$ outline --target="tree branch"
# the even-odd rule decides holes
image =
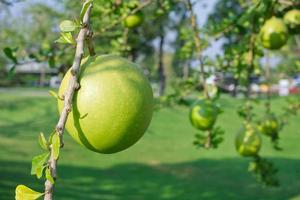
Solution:
[[[68,115],[71,110],[72,100],[75,92],[78,88],[79,90],[78,76],[80,68],[81,61],[84,53],[84,43],[86,39],[88,39],[89,49],[91,55],[95,55],[92,44],[91,39],[92,35],[92,31],[90,30],[89,21],[90,15],[93,5],[91,2],[84,16],[83,20],[83,24],[77,38],[77,42],[75,55],[72,67],[71,68],[71,77],[69,81],[68,87],[64,95],[64,107],[60,115],[60,117],[56,126],[56,133],[54,133],[59,135],[60,139],[61,149],[63,146],[63,134]],[[50,171],[53,178],[55,180],[57,176],[57,161],[53,155],[53,149],[51,145],[51,153],[50,158],[48,162]],[[46,180],[45,185],[45,195],[44,200],[53,200],[53,195],[54,185],[50,181]]]
[[[193,6],[191,2],[191,0],[187,0],[187,6],[191,16],[190,17],[190,21],[193,29],[194,35],[194,39],[196,50],[197,55],[199,59],[200,65],[200,74],[205,97],[209,100],[209,96],[207,88],[205,75],[204,64],[202,56],[202,50],[201,46],[199,32],[196,17],[193,10]]]

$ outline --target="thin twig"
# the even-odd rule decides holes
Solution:
[[[266,58],[265,69],[265,73],[267,89],[267,101],[265,105],[266,107],[266,112],[269,113],[271,109],[271,91],[270,74],[270,55],[268,49],[266,52]]]
[[[197,24],[196,15],[194,14],[193,7],[191,1],[192,0],[187,0],[187,6],[191,16],[190,17],[190,21],[193,29],[194,35],[194,39],[197,55],[199,59],[200,65],[200,72],[202,84],[205,96],[205,97],[209,99],[209,96],[207,88],[205,75],[204,64],[202,54],[202,48],[201,48],[199,32]]]
[[[80,66],[84,51],[84,43],[85,39],[89,39],[88,45],[89,43],[90,54],[94,54],[93,48],[92,44],[90,40],[92,35],[90,30],[89,21],[90,15],[93,5],[91,2],[84,16],[83,20],[83,24],[81,29],[78,35],[77,40],[76,51],[72,67],[71,68],[71,77],[69,81],[68,87],[64,95],[64,107],[60,115],[59,121],[56,126],[56,133],[54,133],[59,135],[60,139],[61,149],[63,146],[63,134],[68,115],[71,110],[72,101],[75,91],[79,88],[78,77]],[[50,158],[48,162],[50,171],[53,178],[55,180],[57,176],[57,161],[54,157],[53,152],[53,148],[51,147],[51,153]],[[53,195],[54,185],[50,181],[46,180],[45,185],[45,195],[44,200],[53,200]]]

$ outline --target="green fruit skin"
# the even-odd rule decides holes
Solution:
[[[261,145],[261,139],[258,133],[257,134],[257,129],[250,124],[245,124],[238,133],[235,139],[235,144],[237,152],[241,155],[247,157],[252,156],[256,156],[258,153],[260,149]]]
[[[290,33],[292,34],[296,34],[300,33],[300,10],[294,9],[289,11],[284,15],[284,21],[288,28]]]
[[[211,129],[215,122],[219,113],[219,108],[210,100],[204,99],[200,99],[191,107],[189,115],[191,123],[194,127],[200,130],[204,130],[203,131]]]
[[[266,21],[261,30],[260,34],[260,38],[263,46],[268,49],[274,50],[279,49],[284,45],[285,45],[288,39],[288,32],[287,28],[285,24],[281,19],[274,17],[272,17],[272,18]]]
[[[66,128],[70,135],[80,144],[93,151],[106,154],[115,153],[126,149],[136,143],[143,135],[151,121],[153,109],[153,95],[151,87],[145,75],[139,70],[137,65],[123,58],[112,55],[105,55],[103,56],[95,56],[88,58],[84,64],[82,64],[79,80],[81,88],[74,95],[72,105],[72,109],[67,119]],[[70,69],[63,80],[59,90],[59,96],[62,96],[67,87],[70,77]],[[60,113],[63,107],[63,101],[58,99],[58,107]]]
[[[270,114],[266,116],[260,124],[259,123],[258,130],[263,134],[268,136],[272,136],[271,137],[277,134],[279,129],[279,123],[277,119],[274,115]]]
[[[143,18],[144,20],[143,13],[141,12],[137,12],[137,13],[130,15],[125,18],[124,23],[125,27],[130,28],[135,28],[139,26],[143,23]]]

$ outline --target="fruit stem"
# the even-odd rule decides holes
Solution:
[[[84,51],[84,42],[87,38],[88,41],[89,49],[91,55],[95,54],[93,46],[91,41],[92,33],[89,24],[90,14],[93,6],[93,2],[91,2],[83,18],[83,25],[78,35],[75,55],[72,67],[71,68],[71,77],[69,82],[68,87],[64,95],[64,107],[61,113],[60,112],[60,117],[56,126],[56,133],[54,133],[59,135],[60,139],[61,149],[63,146],[63,134],[68,115],[71,110],[72,101],[75,91],[79,88],[78,77],[80,66]],[[50,157],[48,161],[50,171],[53,178],[55,181],[57,174],[57,161],[54,157],[53,149],[50,145],[51,151]],[[47,180],[46,179],[45,186],[45,193],[44,200],[52,200],[53,198],[54,184]]]

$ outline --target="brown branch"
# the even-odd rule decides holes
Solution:
[[[205,97],[209,99],[209,96],[207,88],[205,75],[204,64],[202,56],[202,50],[200,40],[199,32],[197,24],[196,15],[194,14],[193,7],[191,1],[192,0],[187,0],[187,6],[191,16],[190,17],[190,21],[193,29],[194,35],[194,42],[196,47],[196,51],[198,55],[200,64],[200,72],[202,84],[205,96]]]
[[[84,53],[84,42],[87,38],[90,50],[90,54],[94,55],[93,47],[91,41],[92,32],[88,29],[90,28],[89,23],[90,14],[93,6],[92,2],[86,12],[83,19],[83,24],[81,29],[78,35],[77,40],[76,51],[72,67],[71,68],[71,77],[69,81],[68,87],[64,95],[64,107],[60,115],[59,121],[56,126],[56,133],[54,133],[59,135],[60,139],[61,149],[63,146],[63,134],[68,115],[71,110],[72,100],[75,92],[78,88],[79,90],[78,76],[80,68],[81,61]],[[55,180],[57,176],[57,161],[53,155],[53,149],[50,145],[51,151],[50,158],[48,162],[50,171],[53,178]],[[50,181],[46,180],[45,185],[45,193],[44,200],[53,200],[53,195],[54,185]]]

